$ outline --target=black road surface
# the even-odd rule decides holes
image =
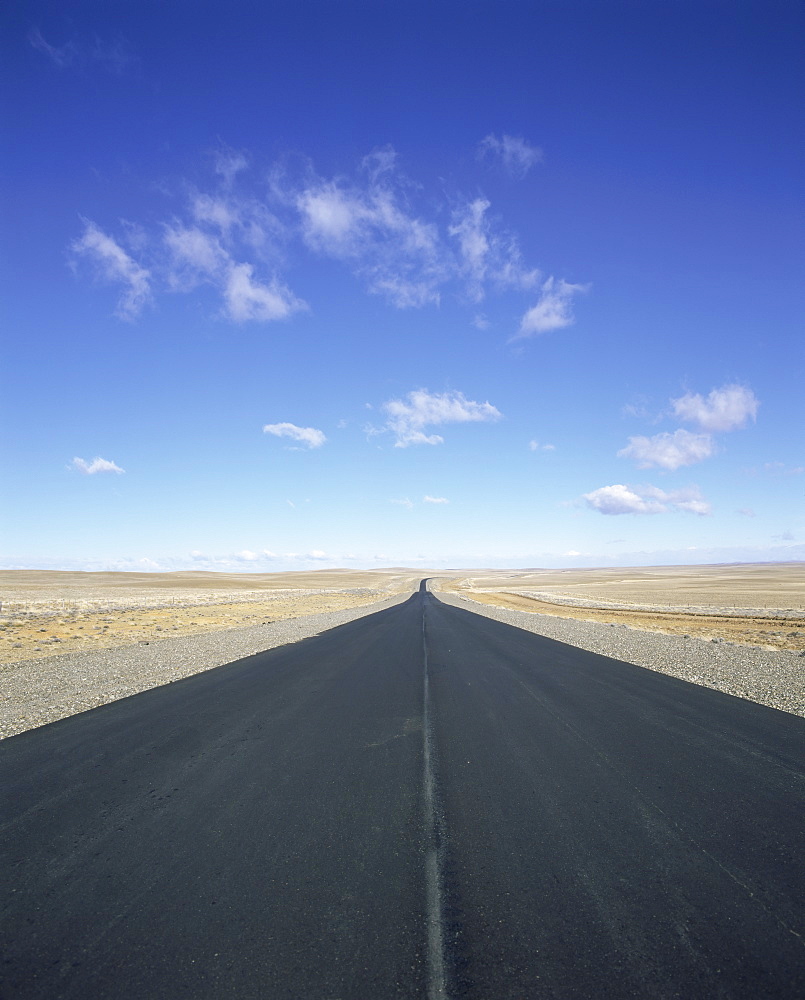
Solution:
[[[2,889],[0,900],[0,994],[2,998],[313,1000],[604,998],[800,998],[805,996],[805,879],[803,871],[805,720],[552,641],[438,602],[424,587],[406,603],[324,633],[8,739],[0,745]]]

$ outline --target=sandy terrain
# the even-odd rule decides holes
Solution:
[[[420,575],[417,571],[381,572],[332,571],[319,573],[261,574],[174,573],[170,574],[99,573],[68,573],[33,571],[0,571],[0,663],[135,644],[163,638],[212,632],[362,606],[397,593],[411,592],[419,586]]]
[[[482,603],[569,618],[629,625],[633,628],[660,633],[722,639],[738,644],[799,651],[805,650],[805,563],[685,567],[666,567],[548,571],[488,571],[440,582],[440,586]]]

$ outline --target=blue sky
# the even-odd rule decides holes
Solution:
[[[575,566],[805,559],[805,403],[803,399],[803,122],[805,11],[794,2],[417,2],[51,3],[10,1],[2,14],[4,222],[2,294],[4,463],[2,567],[278,571],[333,566]]]

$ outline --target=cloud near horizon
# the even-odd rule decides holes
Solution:
[[[623,484],[602,487],[582,496],[591,509],[605,515],[640,514],[657,514],[678,511],[700,515],[708,515],[711,511],[711,506],[702,498],[698,487],[667,492],[653,486],[631,487]]]

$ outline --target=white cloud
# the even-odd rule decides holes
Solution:
[[[459,270],[466,283],[467,293],[472,302],[477,303],[484,299],[484,283],[490,280],[500,287],[530,288],[539,280],[540,274],[538,270],[525,268],[516,238],[508,234],[494,231],[486,215],[491,203],[483,198],[478,198],[454,211],[448,232],[459,242]]]
[[[406,497],[407,498],[395,499],[391,499],[390,503],[397,505],[406,507],[408,509],[412,509],[414,505],[410,499]]]
[[[252,562],[259,560],[261,557],[260,553],[245,549],[235,554],[234,558],[239,561]]]
[[[486,277],[487,259],[490,248],[489,240],[485,232],[484,215],[490,203],[482,199],[478,198],[458,212],[454,212],[454,223],[449,229],[450,235],[456,237],[459,243],[462,266],[467,280],[470,297],[475,303],[483,299],[483,283]]]
[[[302,217],[304,237],[310,246],[333,256],[356,256],[361,248],[355,243],[366,212],[358,198],[343,191],[332,181],[302,191],[297,197],[296,206]]]
[[[664,509],[662,505],[655,500],[647,500],[640,496],[624,484],[609,485],[583,495],[588,505],[603,514],[614,515],[631,513],[646,514],[661,513]]]
[[[528,447],[530,451],[536,451],[540,450],[545,451],[551,451],[556,450],[556,446],[549,443],[541,444],[536,440],[532,439],[529,443]]]
[[[730,384],[712,390],[705,400],[700,394],[689,393],[671,401],[674,414],[681,419],[698,425],[703,430],[711,432],[727,432],[743,427],[749,419],[755,420],[759,404],[758,400],[750,389],[736,384]]]
[[[712,508],[702,497],[697,487],[667,492],[650,485],[635,487],[619,484],[603,487],[582,496],[589,507],[605,515],[638,514],[657,514],[673,511],[679,511],[701,515],[709,514]]]
[[[513,339],[532,336],[569,326],[574,322],[572,307],[572,296],[587,291],[589,286],[569,283],[561,279],[550,277],[542,284],[540,299],[522,318],[518,334]]]
[[[711,511],[711,505],[705,501],[697,499],[691,499],[689,500],[679,500],[674,502],[674,506],[678,509],[699,515],[708,515]]]
[[[304,444],[309,448],[317,448],[323,445],[327,440],[325,434],[320,430],[310,427],[301,427],[288,422],[273,424],[268,424],[263,427],[263,432],[279,437],[286,437]]]
[[[434,497],[426,494],[423,498],[423,502],[427,503],[436,504],[447,504],[450,502],[449,499],[442,497]]]
[[[506,171],[511,175],[521,180],[535,164],[542,162],[543,158],[543,153],[541,149],[531,145],[521,137],[504,134],[499,138],[491,132],[481,142],[478,149],[479,157],[492,156],[499,159]]]
[[[94,223],[84,219],[85,233],[71,244],[71,250],[76,254],[83,255],[93,261],[100,276],[107,281],[124,284],[125,290],[118,303],[116,314],[122,319],[133,320],[140,312],[150,297],[150,272],[141,266],[129,256],[117,242],[98,228]]]
[[[451,392],[440,394],[432,394],[423,389],[408,393],[406,400],[394,399],[383,404],[383,409],[388,415],[387,428],[395,434],[395,447],[406,447],[412,444],[440,444],[444,440],[440,435],[424,433],[426,428],[448,423],[485,422],[501,419],[502,415],[490,402],[480,403],[469,400],[460,392]]]
[[[253,266],[247,263],[231,264],[228,274],[224,293],[228,317],[236,322],[254,321],[269,321],[287,318],[293,313],[307,308],[307,304],[296,298],[287,287],[281,284],[274,278],[268,286],[253,280]]]
[[[223,234],[229,234],[233,227],[239,224],[241,220],[241,213],[235,205],[225,199],[205,194],[196,194],[193,199],[191,209],[194,219],[199,223],[212,225],[219,229]]]
[[[392,145],[388,144],[383,147],[375,149],[364,157],[361,162],[361,168],[370,178],[372,182],[376,182],[382,175],[393,172],[395,168],[397,159],[397,154]]]
[[[310,248],[338,259],[350,261],[359,277],[365,281],[370,292],[383,295],[399,308],[415,307],[439,302],[439,287],[449,276],[449,269],[436,226],[413,216],[406,209],[398,193],[393,187],[391,150],[384,150],[381,169],[370,170],[370,184],[365,190],[333,180],[318,179],[296,194],[295,205],[301,217],[303,237]]]
[[[185,291],[192,289],[204,278],[211,278],[220,273],[228,261],[228,256],[217,239],[196,227],[185,227],[178,223],[165,227],[164,241],[170,252],[172,260],[168,275],[168,284],[175,289]]]
[[[74,457],[71,464],[72,468],[81,473],[87,475],[92,475],[100,473],[109,472],[121,474],[126,471],[113,462],[96,456],[90,463],[79,457]]]
[[[214,153],[214,168],[216,173],[223,178],[225,184],[229,187],[238,173],[246,169],[249,165],[249,160],[245,154],[234,150],[226,146],[222,146]]]
[[[399,309],[439,305],[447,291],[471,309],[470,320],[481,330],[491,323],[477,306],[492,292],[531,290],[538,300],[523,316],[518,336],[525,337],[572,324],[572,298],[587,287],[543,276],[538,269],[526,267],[517,238],[498,223],[486,198],[424,198],[421,186],[407,179],[398,169],[396,152],[388,146],[368,154],[351,177],[317,176],[311,163],[283,171],[278,165],[270,174],[268,193],[252,176],[242,177],[250,163],[247,154],[222,146],[211,154],[215,181],[206,192],[185,184],[186,204],[172,217],[161,222],[159,235],[137,228],[137,244],[115,240],[88,221],[83,235],[72,244],[72,254],[90,259],[102,277],[125,287],[117,311],[123,318],[134,319],[156,290],[190,293],[201,285],[212,286],[223,298],[221,315],[235,323],[284,319],[307,307],[290,289],[284,277],[287,246],[296,238],[309,255],[330,257],[343,263],[371,294],[379,295]],[[511,164],[523,163],[521,153],[531,148],[506,136],[495,148]]]
[[[618,457],[631,458],[635,460],[639,468],[659,467],[672,470],[704,460],[715,453],[715,445],[709,434],[695,434],[679,428],[674,433],[664,432],[650,437],[638,436],[629,438],[629,444],[617,453]]]

